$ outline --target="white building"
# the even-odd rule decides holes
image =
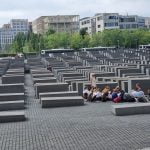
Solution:
[[[91,35],[96,32],[101,32],[106,29],[108,30],[113,29],[129,29],[146,28],[144,27],[150,28],[150,18],[146,18],[135,15],[129,15],[123,16],[125,15],[120,15],[117,13],[101,13],[97,14],[93,17],[88,17],[81,19],[80,20],[80,29],[85,28],[86,28],[88,33]]]
[[[90,35],[96,32],[100,32],[106,29],[119,29],[119,14],[117,13],[100,13],[98,14],[97,14],[93,17],[88,17],[81,19],[80,20],[80,29],[85,28],[87,29],[87,31]]]
[[[150,29],[150,17],[146,17],[145,20],[145,24],[146,28]]]
[[[96,22],[95,26],[96,24],[96,32],[100,32],[106,29],[119,29],[119,14],[117,13],[99,13],[101,14],[96,14],[94,17]]]
[[[85,28],[87,33],[90,35],[91,35],[96,32],[95,25],[95,18],[85,17],[87,18],[84,18],[80,19],[80,29],[81,29]]]
[[[8,48],[12,43],[15,37],[19,32],[28,33],[29,29],[29,27],[28,20],[26,19],[12,19],[9,24],[4,24],[2,28],[0,28],[0,50],[4,50]]]

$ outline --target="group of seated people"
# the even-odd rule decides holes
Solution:
[[[85,87],[84,91],[83,92],[83,98],[90,102],[99,101],[105,102],[108,101],[113,101],[114,103],[127,102],[148,102],[148,100],[145,96],[144,92],[143,92],[139,83],[137,83],[135,89],[129,94],[130,93],[125,93],[125,91],[123,91],[119,86],[115,87],[111,92],[111,88],[109,86],[105,86],[104,89],[101,89],[97,87]],[[149,91],[149,97],[150,95],[150,89]]]

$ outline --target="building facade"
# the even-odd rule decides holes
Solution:
[[[34,21],[33,21],[32,25],[33,31],[34,33],[41,34],[45,33],[50,29],[55,30],[57,32],[67,32],[71,33],[78,32],[79,30],[79,15],[59,15],[55,16],[43,16],[39,18]]]
[[[96,24],[95,18],[85,17],[87,18],[84,18],[80,19],[80,29],[85,28],[88,34],[91,35],[96,32],[96,30],[95,25],[96,27],[95,22]]]
[[[145,20],[145,24],[147,29],[150,29],[150,17],[146,17]]]
[[[87,31],[90,35],[96,32],[101,32],[106,29],[108,30],[113,29],[135,29],[149,28],[150,26],[150,18],[147,18],[147,21],[146,18],[135,15],[129,15],[123,16],[125,15],[120,15],[117,13],[100,13],[98,14],[97,14],[93,17],[88,17],[81,19],[80,20],[80,29],[85,28],[87,29]]]
[[[44,32],[44,18],[46,18],[46,16],[42,16],[38,18],[32,22],[32,27],[33,33],[39,34],[43,34]]]
[[[136,16],[138,15],[122,16],[120,14],[119,19],[119,25],[120,29],[132,29],[145,28],[145,18],[144,17]]]
[[[26,33],[28,33],[29,29],[29,27],[28,20],[26,19],[12,19],[9,24],[4,24],[2,28],[0,28],[0,50],[3,50],[8,49],[8,48],[12,43],[16,35],[21,32]]]
[[[101,14],[96,14],[94,17],[96,22],[95,26],[96,24],[96,32],[100,32],[106,29],[119,29],[119,14],[117,13],[99,13]]]
[[[0,30],[0,50],[5,50],[6,49],[11,45],[14,38],[13,31],[10,26],[10,24],[7,24],[3,25],[3,26]]]
[[[106,29],[119,29],[119,14],[117,13],[101,13],[97,14],[93,17],[90,18],[90,17],[85,18],[81,19],[80,20],[80,29],[85,28],[86,28],[88,33],[91,34],[93,34],[97,32],[100,32]]]

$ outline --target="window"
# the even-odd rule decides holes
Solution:
[[[102,25],[98,25],[98,28],[102,27],[100,26]]]
[[[137,28],[137,25],[136,24],[132,24],[132,28]]]
[[[102,20],[102,16],[98,17],[97,16],[97,21]]]
[[[112,19],[118,19],[118,17],[116,16],[110,16],[107,18]]]
[[[118,26],[118,23],[114,22],[110,22],[112,23],[105,23],[105,27],[113,27]]]
[[[122,25],[120,25],[120,29],[124,29],[124,26]]]
[[[90,23],[90,20],[87,20],[87,23]]]
[[[126,27],[126,29],[130,29],[130,24],[127,24]]]
[[[135,22],[135,17],[130,17],[132,18],[120,18],[120,22]]]

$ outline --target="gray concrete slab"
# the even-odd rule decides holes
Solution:
[[[62,92],[53,92],[43,93],[39,93],[39,97],[41,98],[42,97],[60,97],[73,96],[78,96],[78,91],[64,91]]]
[[[61,107],[76,106],[80,106],[84,105],[84,101],[82,97],[80,96],[70,96],[66,97],[43,97],[41,98],[41,102],[42,108],[46,108],[57,107]]]
[[[21,100],[17,101],[2,101],[4,102],[0,101],[0,111],[4,111],[13,110],[21,110],[25,108],[24,105],[24,100]]]
[[[33,82],[34,84],[39,83],[56,83],[57,81],[57,79],[53,77],[48,77],[50,78],[46,77],[42,77],[44,78],[33,78]]]
[[[0,123],[12,122],[25,121],[26,117],[25,119],[25,112],[23,111],[3,111],[1,112],[0,113]]]
[[[130,104],[132,103],[128,104],[128,103],[126,104],[120,104],[112,105],[112,113],[116,115],[117,116],[122,116],[131,115],[146,114],[150,114],[150,103],[136,103]]]
[[[24,75],[17,75],[9,76],[5,75],[3,76],[2,77],[2,84],[11,84],[20,83],[24,83]]]
[[[35,84],[36,97],[39,98],[39,93],[54,92],[55,92],[69,91],[69,85],[66,83],[39,83]]]
[[[33,78],[48,77],[53,77],[55,76],[51,73],[47,73],[45,74],[32,74]]]
[[[8,84],[0,85],[0,93],[24,93],[24,84],[18,83],[20,84]]]
[[[147,90],[150,89],[150,78],[129,78],[128,81],[128,92],[132,92],[130,91],[136,88],[135,87],[136,83],[138,83],[142,86],[141,87],[145,94],[147,94]]]
[[[25,97],[24,93],[1,93],[0,96],[0,102],[3,101],[14,101],[21,100],[25,100]]]

